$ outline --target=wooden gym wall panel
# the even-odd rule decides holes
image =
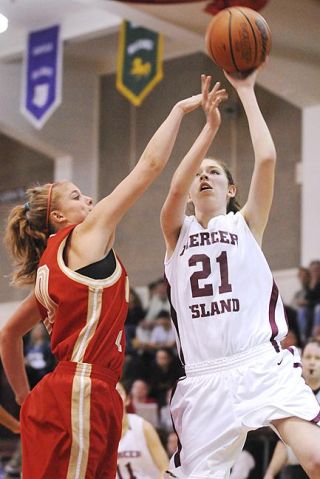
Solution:
[[[0,193],[13,189],[21,188],[25,188],[36,183],[43,183],[52,181],[54,172],[52,160],[20,143],[0,134],[0,169],[1,173],[0,180]],[[0,236],[0,303],[5,302],[16,301],[25,297],[28,290],[10,286],[10,280],[9,276],[12,270],[12,263],[3,245],[3,241],[5,226],[9,212],[15,205],[24,202],[19,200],[18,202],[12,202],[0,203],[0,219],[1,223]]]

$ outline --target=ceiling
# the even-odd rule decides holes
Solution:
[[[208,2],[199,2],[183,4],[137,4],[108,0],[0,0],[0,12],[9,17],[9,30],[0,36],[0,62],[20,61],[24,50],[27,33],[32,30],[58,23],[62,24],[62,35],[65,42],[65,55],[71,60],[78,62],[89,63],[100,72],[115,71],[116,61],[119,25],[122,19],[127,19],[146,27],[163,33],[165,41],[165,57],[169,58],[199,51],[205,51],[204,37],[211,15],[203,11]],[[270,90],[301,108],[320,104],[320,0],[271,0],[261,12],[269,24],[272,34],[272,49],[269,63],[259,77],[260,84]]]

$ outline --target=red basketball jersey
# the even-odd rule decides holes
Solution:
[[[53,354],[60,360],[97,364],[114,371],[120,376],[123,362],[125,349],[124,324],[127,314],[129,293],[129,285],[126,271],[117,257],[115,270],[112,275],[104,279],[95,280],[82,275],[68,268],[64,262],[63,253],[66,242],[75,225],[71,225],[51,236],[39,263],[36,282],[35,293],[43,320],[51,337],[51,346]]]

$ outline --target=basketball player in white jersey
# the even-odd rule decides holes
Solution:
[[[161,223],[166,245],[165,271],[180,357],[185,366],[186,377],[178,382],[171,404],[174,426],[179,438],[178,450],[171,460],[168,477],[195,479],[224,479],[229,477],[231,467],[243,447],[248,431],[272,424],[285,442],[291,446],[304,468],[312,479],[320,479],[320,429],[314,423],[318,423],[320,418],[319,406],[310,388],[306,386],[299,369],[294,367],[294,358],[288,350],[281,350],[280,340],[288,333],[282,301],[261,248],[262,239],[272,203],[276,157],[274,144],[255,97],[254,87],[257,71],[243,79],[227,78],[238,94],[247,116],[255,159],[252,178],[247,201],[240,211],[237,206],[235,185],[230,173],[225,165],[216,160],[204,158],[219,128],[221,120],[218,106],[227,96],[218,83],[209,91],[211,77],[202,76],[203,106],[207,121],[195,142],[176,170],[161,215]],[[192,216],[184,216],[188,200],[192,201],[196,213]]]
[[[168,466],[169,460],[156,431],[152,425],[141,417],[135,414],[127,414],[125,408],[128,402],[128,399],[124,387],[118,382],[117,389],[123,401],[124,407],[124,411],[122,423],[122,434],[118,449],[117,479],[161,479]]]
[[[303,350],[301,359],[302,373],[306,383],[312,390],[319,404],[320,402],[320,341],[315,338],[310,338],[306,344]],[[271,461],[265,474],[264,479],[274,479],[279,472],[287,465],[292,465],[294,466],[300,463],[290,448],[280,441],[278,441],[272,457]],[[299,367],[298,362],[296,367]]]

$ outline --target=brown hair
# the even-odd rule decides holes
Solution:
[[[236,196],[235,197],[231,197],[228,203],[227,208],[227,213],[232,212],[236,213],[239,209],[240,211],[241,207],[236,194]],[[228,185],[235,185],[235,183],[232,175],[230,170],[227,165],[223,161],[217,160],[215,160],[223,169],[225,173],[228,180]]]
[[[26,190],[26,194],[27,202],[23,205],[18,205],[12,209],[8,217],[4,240],[7,250],[14,260],[16,266],[12,276],[12,284],[20,286],[24,286],[35,282],[36,272],[40,258],[47,244],[47,239],[51,231],[50,224],[47,224],[49,212],[48,211],[48,195],[51,195],[49,209],[55,207],[59,196],[54,186],[61,184],[63,182],[51,184],[37,185]]]
[[[318,337],[309,337],[306,341],[302,349],[302,353],[301,356],[303,356],[305,349],[309,344],[316,344],[319,348],[320,346],[320,338]]]

